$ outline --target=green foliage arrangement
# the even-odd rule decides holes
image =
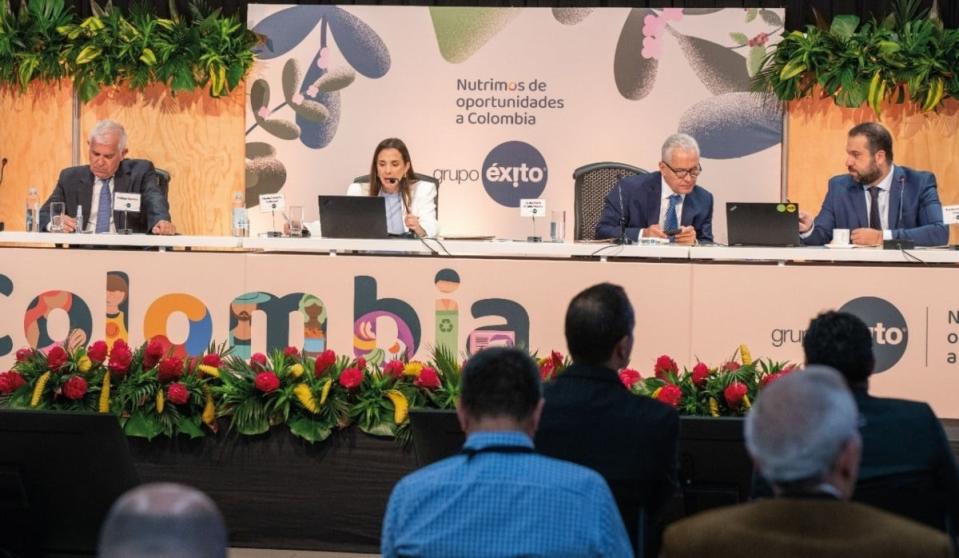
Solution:
[[[227,95],[238,86],[252,65],[257,36],[234,16],[224,16],[219,9],[207,10],[196,0],[189,4],[189,17],[179,14],[174,0],[169,1],[171,18],[161,18],[152,13],[144,3],[134,4],[126,15],[108,1],[103,7],[91,0],[93,15],[81,21],[64,0],[22,0],[18,10],[13,10],[6,0],[0,0],[0,85],[14,85],[23,90],[34,80],[50,82],[65,78],[73,79],[79,98],[88,103],[102,88],[123,83],[138,91],[156,82],[168,86],[174,93],[208,88],[212,97]]]
[[[808,25],[805,31],[793,31],[784,35],[783,39],[767,57],[755,79],[757,89],[774,92],[781,100],[794,100],[813,95],[817,87],[842,107],[856,108],[866,103],[879,115],[883,101],[916,103],[924,112],[938,108],[945,98],[959,98],[959,29],[946,29],[938,15],[937,4],[930,10],[922,9],[919,0],[895,0],[892,11],[881,22],[874,19],[863,23],[854,15],[836,16],[829,25],[817,15],[817,25]]]

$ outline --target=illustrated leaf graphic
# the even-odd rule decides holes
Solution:
[[[297,115],[298,118],[301,117],[307,121],[315,123],[322,123],[329,119],[330,114],[325,106],[318,102],[310,100],[304,100],[302,103],[296,104],[291,103],[291,107]]]
[[[680,118],[678,130],[697,138],[703,158],[726,159],[743,157],[763,150],[782,142],[782,105],[773,94],[746,92],[733,92],[709,98],[690,107]]]
[[[285,183],[287,175],[284,165],[275,158],[258,158],[246,161],[246,207],[251,208],[259,205],[259,195],[277,193]]]
[[[766,46],[757,45],[750,48],[747,63],[747,69],[749,77],[752,77],[758,73],[762,65],[762,63],[766,55]]]
[[[441,56],[450,63],[459,63],[468,59],[505,27],[510,21],[521,13],[520,9],[508,8],[475,8],[434,6],[429,9]]]
[[[270,95],[270,87],[268,82],[264,79],[258,79],[252,84],[249,96],[252,110],[255,116],[261,108],[268,107]]]
[[[782,18],[775,12],[770,10],[765,9],[761,9],[759,13],[760,17],[769,25],[773,26],[780,27],[784,25]]]
[[[749,39],[746,34],[739,32],[731,32],[729,35],[733,41],[740,45],[746,45]]]
[[[284,65],[282,73],[282,86],[285,100],[289,103],[300,84],[300,72],[298,64],[295,59],[291,57]]]
[[[376,32],[364,22],[352,14],[339,7],[330,7],[330,12],[328,21],[330,30],[342,55],[357,72],[366,77],[373,79],[380,78],[389,71],[391,64],[389,52],[385,44]]]
[[[722,11],[722,10],[726,8],[683,8],[683,14],[686,15],[696,16],[697,15],[706,15]]]
[[[751,79],[748,73],[743,57],[727,47],[711,41],[695,37],[687,36],[670,29],[694,71],[710,92],[714,95],[740,91],[751,91]]]
[[[280,139],[289,140],[297,139],[300,134],[300,130],[298,126],[292,122],[284,119],[266,119],[259,122],[261,128]]]
[[[309,147],[315,149],[323,148],[329,144],[335,136],[338,127],[340,116],[340,91],[320,92],[316,97],[311,99],[324,107],[328,113],[328,117],[322,121],[312,119],[313,114],[309,116],[297,113],[295,119],[300,128],[300,142]],[[318,52],[309,67],[300,90],[304,96],[308,96],[308,88],[317,81],[328,72],[316,64],[320,54]]]
[[[270,144],[263,142],[250,142],[246,144],[245,157],[248,159],[255,159],[273,157],[276,155],[276,149]]]
[[[332,69],[312,84],[321,92],[330,92],[339,90],[344,88],[351,84],[355,79],[356,73],[350,68],[345,66]]]
[[[638,100],[647,96],[654,86],[658,65],[658,60],[654,58],[647,59],[642,56],[642,52],[644,18],[648,15],[655,14],[651,9],[634,8],[630,12],[623,26],[617,45],[614,57],[614,77],[618,91],[625,98],[632,100]]]
[[[309,33],[314,30],[318,22],[331,10],[330,6],[303,5],[288,8],[269,15],[254,26],[252,31],[264,36],[265,40],[254,48],[255,56],[261,60],[270,60],[286,53],[302,42]]]

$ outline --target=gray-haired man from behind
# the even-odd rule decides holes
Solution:
[[[815,556],[821,558],[858,556],[883,557],[889,556],[942,557],[952,556],[952,549],[945,535],[919,524],[882,511],[849,501],[856,483],[862,447],[858,429],[858,411],[854,400],[841,376],[830,367],[812,366],[768,385],[761,393],[745,421],[746,447],[760,471],[772,484],[776,498],[709,511],[675,523],[666,530],[661,557],[700,557],[708,554],[714,558],[748,556]]]
[[[171,483],[157,483],[139,486],[127,492],[114,503],[101,530],[98,547],[98,558],[169,558],[180,557],[203,558],[225,558],[227,554],[228,538],[223,518],[214,502],[199,490],[183,485]]]

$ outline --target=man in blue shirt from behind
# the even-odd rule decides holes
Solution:
[[[384,557],[408,556],[413,557],[603,556],[632,557],[630,543],[612,495],[602,477],[585,467],[536,454],[532,441],[544,406],[538,367],[527,354],[512,348],[491,348],[472,356],[463,369],[461,397],[456,412],[467,438],[461,453],[410,474],[398,483],[391,494],[383,524],[381,550]]]

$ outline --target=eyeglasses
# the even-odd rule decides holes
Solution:
[[[685,179],[688,175],[695,179],[702,173],[702,166],[697,164],[697,167],[688,169],[676,169],[672,167],[664,161],[662,161],[664,165],[668,168],[674,173],[676,177],[680,179]]]

